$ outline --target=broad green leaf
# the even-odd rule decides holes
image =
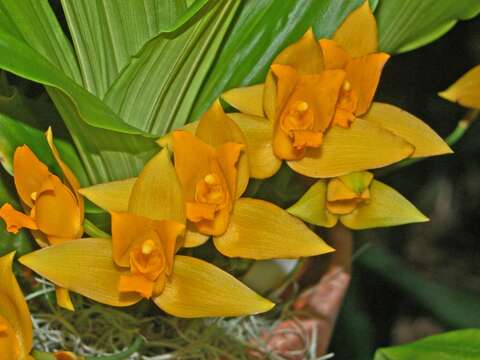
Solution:
[[[399,289],[404,293],[433,314],[437,319],[450,326],[463,328],[470,327],[477,327],[480,323],[480,300],[477,295],[466,290],[456,289],[431,281],[425,279],[411,269],[400,259],[378,246],[372,246],[366,251],[356,260],[358,265],[378,275]]]
[[[29,146],[38,158],[58,174],[61,172],[56,162],[53,157],[43,132],[35,128],[29,126],[17,120],[0,113],[0,161],[4,168],[11,174],[13,174],[13,156],[17,147],[25,144]],[[66,141],[56,138],[55,143],[63,159],[76,175],[82,185],[89,184],[88,179],[81,162],[72,145]]]
[[[80,83],[80,72],[71,46],[64,34],[47,0],[2,0],[0,3],[0,34],[7,33],[18,40],[30,45],[56,68],[62,70],[62,72],[75,81]]]
[[[437,335],[427,337],[411,343],[377,350],[374,360],[409,360],[413,359],[432,360],[476,360],[480,359],[480,329],[467,329],[463,330],[453,331]]]
[[[145,44],[145,43],[159,34],[162,28],[174,25],[175,21],[185,10],[186,6],[183,0],[175,1],[156,0],[138,1],[111,0],[107,1],[72,0],[62,0],[62,5],[76,51],[85,88],[100,98],[102,98],[123,68],[131,61],[131,57],[137,53]]]
[[[17,234],[8,233],[6,230],[4,221],[0,219],[0,257],[14,250],[18,252],[18,255],[23,255],[33,250],[33,241],[26,230],[22,230]],[[20,209],[16,196],[14,195],[14,189],[9,177],[1,167],[0,170],[0,208],[4,203],[9,203],[20,211]]]
[[[99,183],[122,179],[137,176],[144,165],[159,149],[152,139],[148,139],[139,135],[135,136],[106,130],[90,126],[83,122],[75,105],[68,96],[58,89],[47,87],[47,90],[54,103],[68,127],[81,158],[90,180],[91,184]]]
[[[245,3],[215,63],[195,104],[192,120],[198,118],[222,92],[235,87],[250,85],[263,82],[269,67],[274,58],[281,50],[301,37],[309,27],[313,26],[315,33],[317,37],[330,37],[348,14],[361,4],[363,0],[340,1],[336,0],[251,0],[243,2]]]
[[[196,16],[178,31],[156,37],[144,47],[121,73],[116,81],[106,94],[104,101],[128,123],[142,130],[158,135],[162,135],[173,128],[180,127],[190,120],[189,116],[196,96],[217,54],[218,49],[231,22],[240,0],[222,0],[206,7],[201,11],[200,16]],[[140,101],[143,106],[138,106]]]
[[[375,14],[377,19],[380,41],[379,45],[381,50],[391,53],[399,53],[409,51],[427,44],[442,36],[452,28],[458,20],[464,20],[472,18],[480,13],[480,2],[477,0],[399,0],[382,0],[379,4]]]

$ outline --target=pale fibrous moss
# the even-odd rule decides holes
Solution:
[[[65,349],[90,359],[97,357],[111,356],[126,351],[135,343],[138,349],[138,338],[142,339],[140,349],[134,353],[118,359],[145,360],[192,359],[204,360],[217,359],[249,359],[248,354],[249,350],[256,350],[266,359],[280,360],[285,358],[268,351],[265,344],[269,336],[275,335],[274,326],[282,319],[293,318],[287,306],[278,307],[274,314],[233,318],[181,319],[166,315],[149,302],[144,302],[128,308],[116,308],[92,302],[78,295],[72,294],[76,310],[72,312],[60,309],[54,304],[54,286],[43,279],[36,279],[41,286],[26,296],[31,309],[34,332],[34,348],[40,351],[53,351]],[[307,341],[304,332],[300,329],[291,331],[304,340],[305,349],[301,351],[305,359],[329,359],[331,354],[319,358],[315,356],[315,339],[317,335],[314,332],[312,341]]]

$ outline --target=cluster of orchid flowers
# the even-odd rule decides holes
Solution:
[[[437,134],[418,118],[394,106],[373,101],[383,67],[390,55],[378,51],[376,22],[367,2],[350,14],[331,39],[317,41],[311,29],[297,42],[284,49],[272,63],[264,84],[230,90],[223,95],[223,100],[239,111],[226,114],[218,100],[200,120],[161,138],[158,142],[163,149],[149,161],[137,178],[96,185],[83,189],[55,147],[51,130],[45,135],[63,177],[53,174],[27,146],[18,147],[14,156],[14,181],[24,211],[20,212],[7,203],[0,210],[0,217],[6,222],[7,230],[14,233],[25,227],[30,230],[41,249],[20,257],[21,263],[55,284],[58,305],[69,310],[75,309],[68,293],[72,291],[101,303],[116,306],[128,306],[149,298],[166,313],[185,318],[255,314],[269,311],[275,305],[253,291],[225,271],[205,261],[178,253],[180,249],[199,246],[212,238],[216,249],[225,256],[252,259],[300,258],[324,254],[335,251],[302,221],[324,227],[333,227],[339,221],[348,228],[361,229],[427,221],[426,217],[396,191],[378,180],[368,170],[380,168],[408,158],[424,157],[450,153],[450,148]],[[0,258],[0,348],[12,359],[28,359],[32,346],[32,325],[27,305],[11,270],[12,253]],[[278,171],[283,161],[295,172],[318,180],[296,203],[286,210],[264,200],[242,197],[250,178],[267,179]],[[83,238],[84,197],[111,213],[111,238]],[[459,92],[456,87],[441,94],[454,101],[459,101]],[[56,353],[58,359],[74,358],[73,353]]]

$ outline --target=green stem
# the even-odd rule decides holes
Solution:
[[[33,350],[31,354],[35,360],[54,360],[56,359],[54,355],[50,353]]]
[[[458,142],[463,136],[466,132],[470,126],[479,114],[479,110],[470,110],[465,116],[465,117],[458,122],[456,128],[445,138],[445,142],[450,146],[452,146]],[[398,163],[386,169],[379,171],[376,176],[380,177],[390,173],[396,170],[413,164],[425,159],[426,158],[409,158]]]
[[[122,360],[127,359],[132,355],[138,351],[143,342],[143,341],[142,337],[138,336],[135,340],[131,346],[126,350],[117,354],[99,357],[85,357],[85,360]]]
[[[84,222],[84,229],[85,233],[92,237],[99,238],[109,238],[112,236],[111,235],[105,232],[100,229],[87,219],[85,217]]]

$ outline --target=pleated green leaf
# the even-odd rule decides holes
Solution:
[[[104,101],[128,123],[144,131],[158,135],[162,135],[174,128],[178,128],[193,119],[190,115],[197,94],[218,52],[219,47],[230,24],[239,4],[239,0],[224,0],[215,2],[211,2],[194,18],[176,32],[159,36],[147,43],[143,49],[138,53],[121,73],[115,82],[105,95]]]
[[[477,0],[449,0],[445,1],[433,0],[389,0],[380,2],[375,14],[377,20],[379,31],[379,45],[381,50],[391,53],[399,53],[409,51],[430,43],[443,35],[447,32],[455,25],[458,20],[464,20],[472,18],[480,13],[480,2]]]
[[[459,359],[466,360],[476,360],[480,358],[480,329],[466,329],[462,330],[453,331],[437,335],[427,337],[411,343],[387,348],[381,348],[376,352],[374,360],[408,360],[412,359],[433,360],[455,360]]]

